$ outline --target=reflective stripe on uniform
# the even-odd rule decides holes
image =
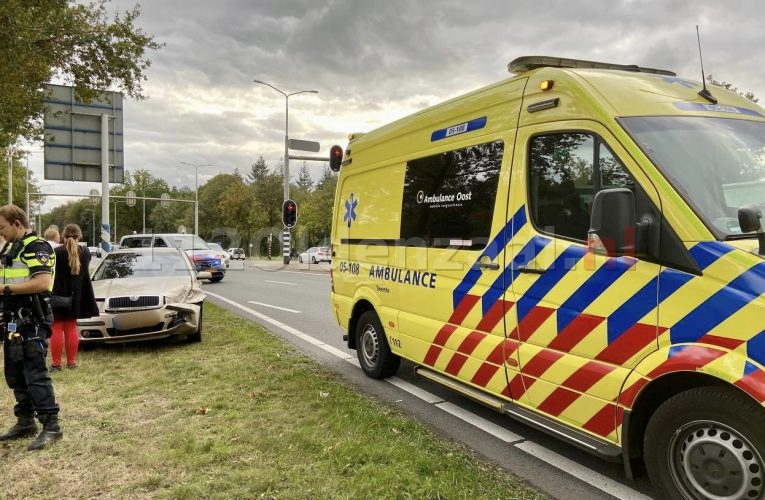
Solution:
[[[43,255],[37,255],[41,252],[28,252],[29,245],[40,240],[46,244],[40,237],[35,234],[30,234],[24,238],[22,248],[18,255],[14,258],[10,266],[3,267],[0,273],[2,273],[3,284],[8,284],[21,283],[29,280],[33,275],[41,272],[50,273],[54,278],[55,268],[55,253],[51,250],[46,261]],[[53,284],[53,278],[51,281],[48,290],[52,292]]]

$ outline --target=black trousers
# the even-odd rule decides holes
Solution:
[[[19,325],[18,330],[24,339],[23,344],[23,357],[16,359],[21,356],[11,356],[11,343],[7,338],[7,332],[3,334],[4,373],[7,384],[13,391],[16,401],[14,413],[17,417],[23,415],[33,415],[58,414],[60,408],[56,402],[52,382],[46,365],[47,347],[47,330],[51,326],[44,324],[39,326],[31,325]]]

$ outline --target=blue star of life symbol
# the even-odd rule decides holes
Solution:
[[[358,204],[358,200],[355,198],[353,193],[351,193],[348,200],[344,202],[346,211],[344,215],[344,220],[347,224],[349,229],[355,220],[357,216],[355,210]]]

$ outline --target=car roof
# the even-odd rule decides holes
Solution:
[[[182,250],[176,247],[137,247],[133,248],[120,248],[115,250],[108,255],[111,255],[137,253],[141,254],[160,253],[176,253],[185,254]]]

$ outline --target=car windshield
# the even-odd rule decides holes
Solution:
[[[183,255],[177,253],[157,252],[140,253],[136,252],[125,252],[123,253],[114,253],[107,255],[94,274],[93,281],[108,279],[136,277],[156,277],[191,276],[191,271]]]
[[[765,123],[745,120],[707,117],[664,117],[627,117],[619,120],[643,150],[666,176],[681,195],[713,231],[721,238],[741,236],[742,232],[738,220],[738,209],[745,204],[754,204],[765,208]]]

